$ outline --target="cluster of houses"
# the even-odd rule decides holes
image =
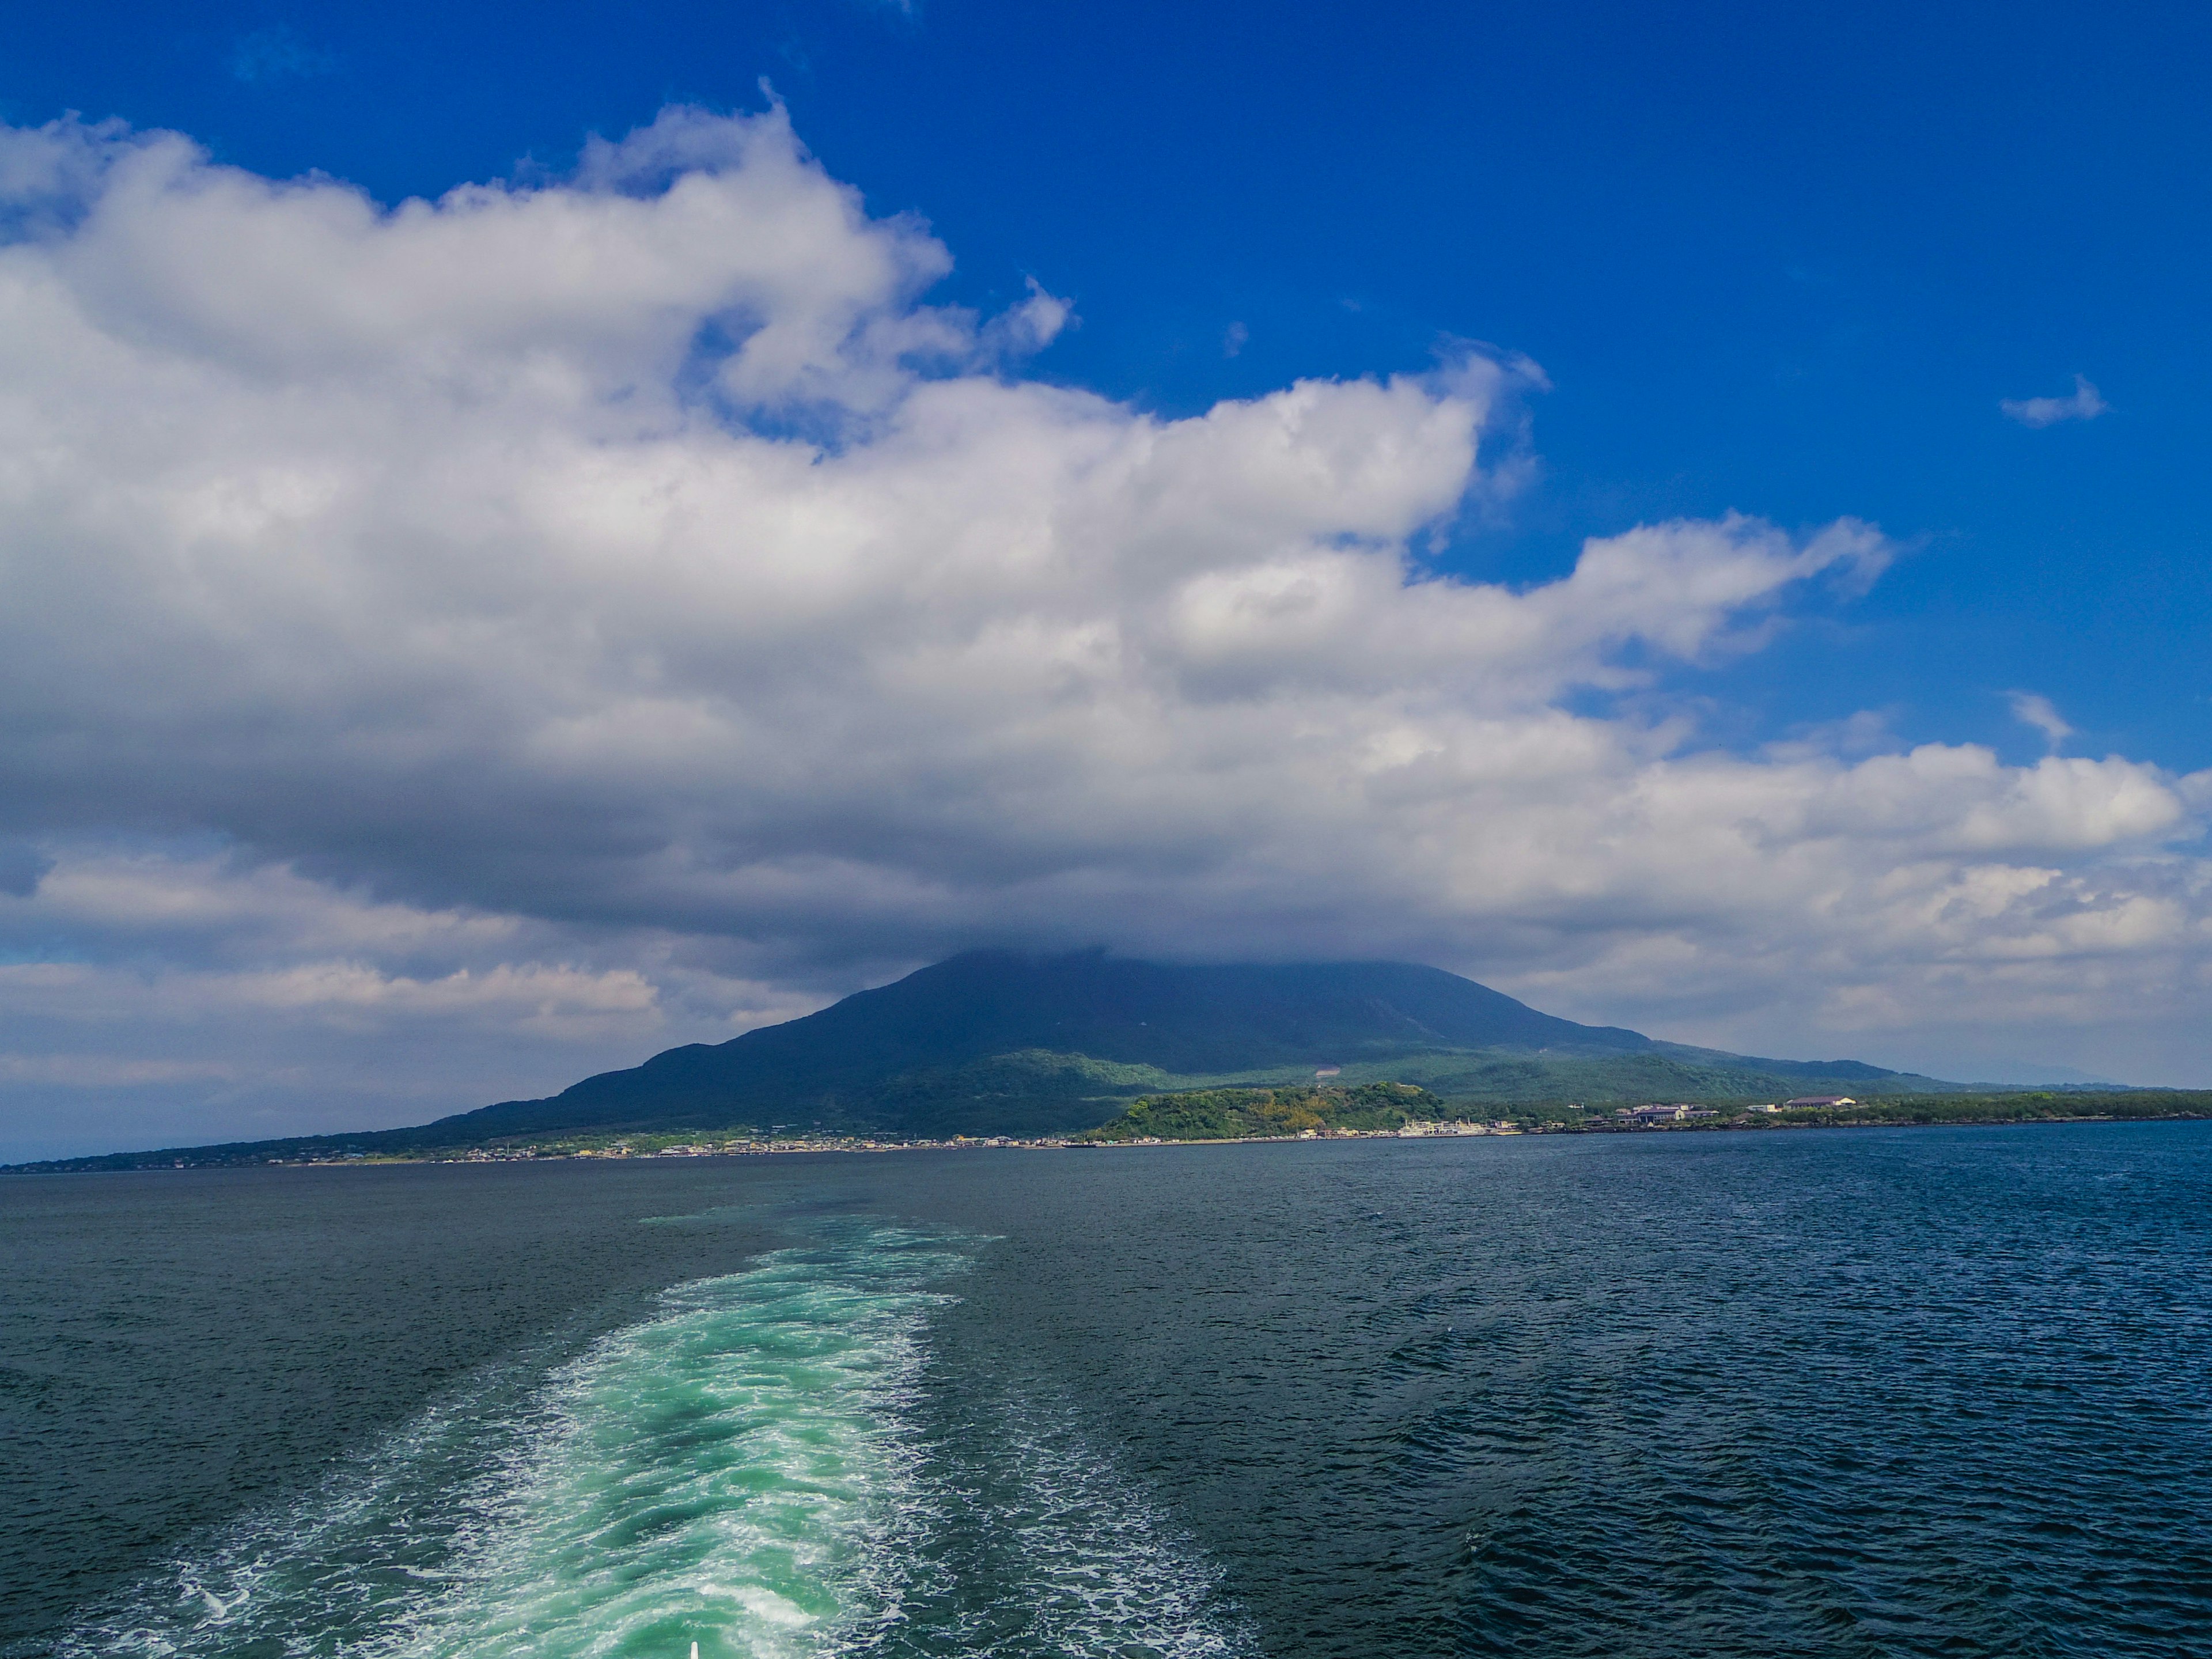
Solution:
[[[894,1140],[818,1133],[793,1138],[748,1136],[659,1146],[617,1143],[604,1146],[556,1148],[526,1145],[472,1148],[459,1154],[459,1160],[472,1162],[529,1160],[550,1157],[593,1158],[669,1158],[827,1151],[893,1151],[994,1147],[1054,1148],[1098,1145],[1065,1137],[958,1136],[942,1140]],[[1332,1127],[1301,1131],[1297,1139],[1361,1139],[1519,1133],[1524,1126],[1512,1120],[1413,1121],[1394,1129],[1358,1130]],[[1643,1127],[1715,1118],[1723,1115],[1718,1109],[1685,1103],[1653,1103],[1619,1108],[1611,1115],[1615,1127]],[[1851,1097],[1822,1095],[1748,1106],[1749,1112],[1768,1114],[1788,1110],[1847,1108],[1859,1103]],[[1144,1137],[1124,1145],[1163,1145],[1158,1137]],[[1334,1075],[1334,1068],[1322,1068],[1318,1077]]]
[[[1654,1103],[1616,1109],[1614,1119],[1630,1126],[1645,1126],[1715,1117],[1721,1115],[1717,1109],[1680,1103],[1669,1104]],[[1785,1110],[1835,1109],[1857,1105],[1854,1097],[1836,1096],[1810,1096],[1792,1098],[1779,1103],[1771,1103],[1754,1104],[1744,1109],[1753,1113],[1772,1114]]]
[[[1719,1115],[1715,1109],[1694,1106],[1687,1103],[1649,1103],[1640,1106],[1619,1108],[1613,1115],[1616,1118],[1632,1124],[1645,1125],[1712,1117]]]

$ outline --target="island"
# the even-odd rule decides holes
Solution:
[[[1043,956],[980,950],[946,960],[806,1016],[719,1043],[672,1048],[635,1066],[586,1078],[554,1097],[502,1102],[418,1125],[79,1156],[9,1166],[15,1173],[399,1162],[708,1156],[984,1147],[1093,1148],[1154,1143],[1556,1133],[1637,1133],[2212,1116],[2212,1092],[2141,1089],[2014,1090],[1942,1081],[1847,1059],[1804,1060],[1734,1054],[1552,1016],[1462,976],[1415,963],[1206,964],[1132,962],[1094,951]]]

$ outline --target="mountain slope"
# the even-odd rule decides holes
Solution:
[[[1085,1127],[1112,1115],[1117,1102],[1148,1091],[1235,1079],[1286,1081],[1332,1064],[1361,1075],[1407,1068],[1467,1070],[1478,1056],[1509,1069],[1522,1097],[1560,1097],[1546,1081],[1563,1064],[1595,1079],[1632,1060],[1627,1071],[1650,1089],[1712,1084],[1717,1054],[1658,1044],[1636,1032],[1558,1019],[1467,979],[1433,968],[1390,963],[1194,966],[1115,960],[1097,951],[1043,958],[981,951],[953,958],[800,1019],[749,1033],[724,1044],[673,1048],[635,1068],[589,1078],[550,1099],[503,1103],[427,1127],[460,1139],[609,1126],[712,1127],[744,1123],[878,1129],[916,1133],[1027,1133]],[[1731,1092],[1771,1091],[1795,1066],[1737,1062]],[[1895,1075],[1850,1064],[1853,1080]]]
[[[1139,1096],[1204,1089],[1312,1087],[1317,1068],[1337,1066],[1340,1088],[1381,1083],[1414,1084],[1468,1108],[1666,1100],[1780,1099],[1796,1093],[1935,1094],[1958,1087],[1852,1061],[1774,1061],[1655,1041],[1633,1031],[1558,1019],[1471,981],[1433,968],[1393,963],[1196,966],[1118,960],[1098,951],[1043,957],[981,951],[948,960],[804,1018],[725,1042],[669,1049],[636,1067],[595,1075],[548,1099],[507,1102],[415,1127],[69,1160],[48,1167],[126,1167],[445,1150],[562,1133],[769,1127],[922,1137],[1078,1132],[1108,1121]]]

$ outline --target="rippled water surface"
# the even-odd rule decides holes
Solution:
[[[208,1656],[724,1656],[2197,1655],[2212,1653],[2212,1124],[1595,1137],[16,1179],[0,1194],[0,1654]]]

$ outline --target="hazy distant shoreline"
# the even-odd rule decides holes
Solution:
[[[2141,1091],[1931,1097],[1859,1103],[1847,1109],[1755,1111],[1733,1102],[1717,1116],[1660,1122],[1620,1121],[1609,1108],[1565,1116],[1571,1108],[1535,1108],[1480,1126],[1439,1121],[1407,1129],[1325,1130],[1310,1134],[1231,1134],[1097,1140],[1078,1135],[928,1138],[868,1134],[760,1137],[744,1126],[720,1131],[681,1130],[421,1148],[382,1148],[361,1144],[398,1131],[94,1155],[0,1165],[0,1175],[104,1173],[219,1168],[326,1168],[364,1165],[593,1161],[629,1163],[669,1158],[963,1150],[1087,1150],[1120,1146],[1272,1143],[1305,1140],[1455,1139],[1523,1134],[1598,1134],[1839,1128],[2004,1126],[2015,1124],[2197,1121],[2212,1118],[2212,1091]]]

